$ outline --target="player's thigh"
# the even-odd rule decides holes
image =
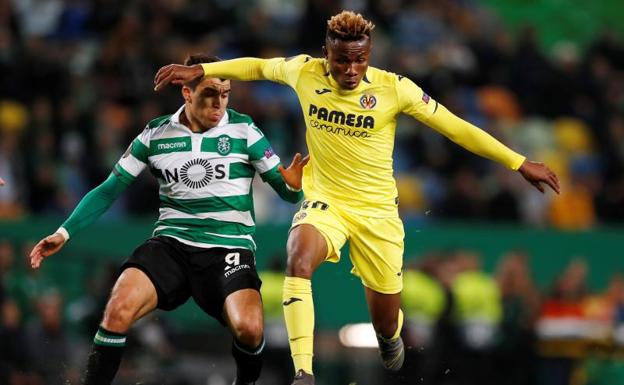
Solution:
[[[112,326],[112,328],[124,328],[130,326],[131,323],[139,319],[156,308],[158,302],[158,298],[156,290],[152,282],[144,272],[136,268],[131,267],[125,269],[117,280],[112,290],[104,315],[103,324]]]
[[[197,249],[182,243],[171,237],[159,236],[148,240],[138,247],[122,266],[123,271],[133,269],[141,271],[151,283],[156,294],[157,300],[156,307],[163,310],[173,310],[187,301],[191,294],[188,282],[188,268],[187,264],[188,254]]]
[[[360,277],[364,286],[382,294],[396,294],[402,290],[402,275],[404,244],[404,231],[402,221],[397,217],[383,218],[355,217],[351,216],[350,221],[350,256],[354,266],[352,273]]]
[[[322,198],[318,200],[312,199],[307,199],[303,202],[299,211],[294,215],[288,239],[287,248],[289,256],[289,260],[299,254],[308,253],[312,255],[309,258],[319,263],[325,260],[332,262],[338,262],[340,258],[340,250],[345,243],[348,237],[348,231],[341,210],[333,205],[328,203]]]

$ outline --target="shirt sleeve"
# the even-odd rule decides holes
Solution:
[[[515,152],[493,137],[481,129],[462,119],[450,112],[444,106],[439,105],[436,112],[423,122],[454,142],[468,150],[476,154],[502,164],[508,168],[516,171],[522,164],[526,158],[522,155]]]
[[[408,114],[444,135],[457,144],[474,153],[502,164],[511,169],[516,170],[520,167],[526,158],[512,150],[481,129],[462,119],[452,113],[428,95],[424,91],[408,78],[397,76],[396,85],[399,111]]]
[[[438,107],[438,103],[427,94],[417,85],[410,79],[397,74],[396,82],[396,86],[398,101],[398,105],[399,111],[409,115],[420,121],[423,121],[427,119],[435,113]]]
[[[79,231],[96,221],[102,214],[106,212],[115,201],[128,186],[121,178],[112,172],[107,179],[101,184],[86,194],[76,207],[68,219],[62,224],[61,228],[67,232],[68,238],[72,237]]]
[[[268,140],[256,125],[252,122],[249,126],[248,143],[248,148],[249,160],[253,166],[260,175],[263,181],[269,184],[281,198],[289,202],[294,203],[300,201],[303,197],[303,191],[293,191],[287,186],[278,169],[281,164],[280,159],[273,150]]]
[[[113,173],[121,179],[124,183],[129,184],[133,182],[136,178],[147,166],[149,151],[150,133],[151,131],[147,126],[142,133],[135,138],[113,169]]]
[[[202,67],[204,71],[204,76],[211,77],[217,77],[229,79],[245,81],[262,80],[268,80],[295,87],[303,64],[311,58],[306,55],[299,55],[289,58],[282,58],[264,59],[247,57],[210,63],[202,63]]]

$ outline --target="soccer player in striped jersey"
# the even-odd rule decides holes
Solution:
[[[338,262],[342,245],[349,241],[354,274],[360,277],[364,287],[384,366],[391,370],[401,369],[404,357],[404,349],[400,334],[403,318],[400,308],[400,294],[402,287],[403,226],[399,216],[396,184],[393,177],[392,156],[397,115],[405,113],[424,123],[470,151],[498,162],[519,173],[539,190],[544,193],[543,182],[559,193],[559,184],[556,175],[542,163],[533,162],[508,148],[485,132],[453,114],[406,77],[368,66],[373,25],[359,14],[344,11],[328,20],[323,58],[313,58],[306,55],[270,59],[244,58],[192,66],[169,65],[160,69],[155,78],[155,90],[160,89],[168,83],[179,84],[205,75],[240,80],[268,80],[291,86],[298,95],[306,125],[306,139],[312,160],[304,170],[303,183],[305,198],[300,211],[294,216],[287,246],[288,257],[287,274],[283,291],[285,320],[296,374],[293,385],[310,385],[314,383],[312,368],[314,315],[310,279],[317,267],[324,261]]]
[[[302,170],[308,159],[297,154],[289,167],[285,169],[264,135],[248,116],[227,108],[231,81],[217,78],[203,78],[186,83],[181,87],[185,103],[176,113],[152,120],[123,155],[106,181],[85,196],[71,215],[56,232],[40,241],[30,254],[32,268],[38,268],[43,259],[59,251],[67,241],[81,229],[95,221],[145,168],[149,168],[159,181],[160,213],[152,237],[136,249],[121,268],[122,273],[115,284],[106,307],[103,319],[95,336],[84,380],[86,385],[109,385],[117,372],[128,330],[134,322],[155,309],[172,310],[186,302],[190,296],[207,313],[229,328],[233,335],[232,353],[237,365],[235,385],[253,384],[260,374],[264,344],[262,303],[259,291],[261,283],[255,268],[254,211],[251,184],[256,171],[286,202],[297,203],[303,196],[301,189]],[[195,55],[188,58],[184,64],[218,61],[214,57]]]

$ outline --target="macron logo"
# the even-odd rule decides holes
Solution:
[[[177,149],[186,148],[187,143],[185,142],[174,142],[172,143],[161,143],[157,145],[158,150],[162,150]]]
[[[326,88],[322,88],[324,89],[316,90],[315,89],[316,94],[320,95],[331,92],[331,90]]]

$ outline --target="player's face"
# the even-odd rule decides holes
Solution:
[[[371,39],[367,37],[357,41],[344,41],[338,40],[326,41],[326,45],[323,50],[329,66],[329,71],[331,75],[341,88],[351,90],[357,87],[367,71],[371,47]]]
[[[231,88],[230,81],[216,78],[208,78],[203,80],[190,92],[185,97],[188,107],[194,119],[206,129],[212,128],[216,126],[225,114],[225,110],[228,104]]]

